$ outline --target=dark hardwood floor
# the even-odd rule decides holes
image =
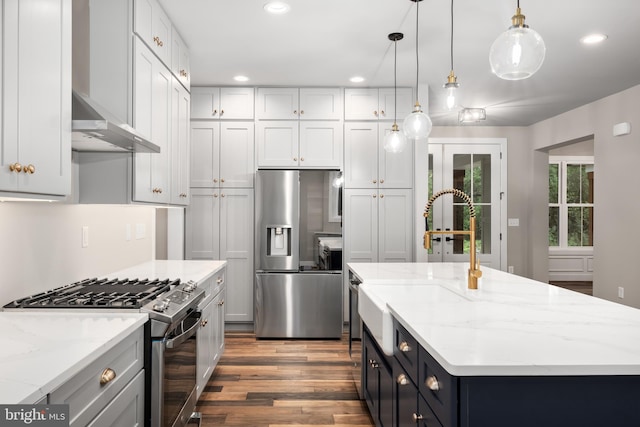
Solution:
[[[202,413],[202,426],[237,426],[260,427],[299,426],[338,426],[349,427],[374,425],[364,401],[359,400],[351,372],[352,366],[348,352],[348,341],[346,335],[340,340],[256,340],[254,334],[233,332],[225,334],[225,351],[198,403],[196,410]]]
[[[553,285],[579,292],[589,295],[593,295],[593,282],[589,281],[550,281],[549,283]]]

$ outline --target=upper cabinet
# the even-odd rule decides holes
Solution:
[[[191,93],[191,119],[216,119],[239,120],[253,120],[254,116],[254,88],[232,87],[193,87]]]
[[[256,118],[260,120],[342,120],[342,101],[341,90],[336,88],[257,88]]]
[[[134,23],[134,31],[140,38],[160,59],[165,64],[170,65],[172,59],[171,51],[172,45],[171,41],[172,33],[172,26],[171,22],[159,3],[155,0],[135,0]]]
[[[16,0],[4,0],[0,11],[2,26],[0,128],[0,195],[39,198],[58,198],[71,193],[71,0],[44,0],[37,2],[28,2]],[[46,36],[36,38],[34,30]]]
[[[171,58],[171,72],[177,77],[179,82],[184,86],[188,92],[190,89],[190,54],[186,45],[174,26],[173,26],[171,41],[172,39]]]
[[[415,101],[413,98],[413,92],[411,88],[397,88],[397,98],[393,88],[345,88],[345,120],[393,120],[402,121],[406,116],[412,112]]]

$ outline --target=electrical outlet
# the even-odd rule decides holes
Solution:
[[[508,273],[509,273],[513,274],[514,272],[514,266],[508,266]]]
[[[87,226],[83,226],[82,229],[82,248],[87,248],[89,245],[89,227]]]
[[[624,298],[624,288],[622,287],[618,287],[618,297],[622,299]]]

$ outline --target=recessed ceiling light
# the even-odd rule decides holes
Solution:
[[[245,82],[249,81],[249,78],[247,76],[241,75],[236,75],[238,76],[234,76],[233,79],[238,82]]]
[[[286,3],[279,1],[274,1],[272,2],[266,3],[264,6],[264,10],[272,14],[283,14],[287,13],[290,9],[290,6]]]
[[[365,80],[364,77],[359,76],[355,76],[348,79],[353,83],[360,83],[364,81]]]
[[[608,36],[604,34],[592,34],[585,36],[580,39],[581,43],[588,45],[597,44],[602,42],[608,38]]]

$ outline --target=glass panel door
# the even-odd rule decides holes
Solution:
[[[429,194],[450,188],[458,189],[469,195],[474,205],[476,216],[476,248],[481,264],[500,269],[500,218],[501,206],[500,193],[501,189],[500,180],[500,149],[499,145],[434,144],[430,146],[429,165]],[[434,201],[430,217],[429,229],[454,230],[470,230],[470,216],[469,207],[463,199],[447,194]],[[433,237],[433,248],[429,253],[429,262],[469,262],[470,239],[468,235],[441,235]]]

